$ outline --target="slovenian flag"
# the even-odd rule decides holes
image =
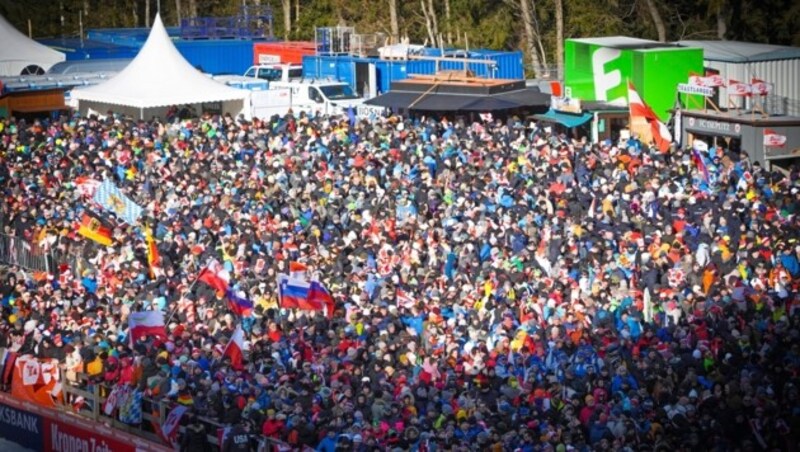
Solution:
[[[252,315],[254,304],[251,300],[247,299],[242,292],[237,293],[231,290],[227,291],[228,308],[241,317],[248,317]]]
[[[231,359],[231,364],[233,368],[239,370],[243,368],[244,337],[244,333],[240,325],[238,325],[230,339],[223,354]]]

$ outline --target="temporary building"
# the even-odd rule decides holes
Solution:
[[[198,110],[237,114],[244,112],[249,95],[248,91],[231,88],[210,78],[197,70],[181,56],[169,37],[160,17],[157,15],[147,40],[137,55],[126,68],[114,77],[101,84],[73,90],[72,96],[77,102],[81,114],[88,114],[93,112],[104,113],[109,110],[122,114],[142,119],[154,116],[163,116],[170,106],[199,105]]]
[[[43,74],[53,65],[66,59],[64,54],[39,43],[29,38],[16,29],[13,25],[0,15],[0,76],[11,76],[35,74]]]

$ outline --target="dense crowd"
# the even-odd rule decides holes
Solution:
[[[798,313],[800,172],[771,171],[740,153],[718,148],[659,152],[636,139],[591,143],[556,134],[546,124],[524,123],[518,119],[479,121],[420,118],[274,117],[264,122],[208,115],[196,120],[137,121],[113,117],[0,122],[2,204],[0,223],[5,233],[79,258],[42,278],[10,267],[2,278],[2,347],[63,361],[71,378],[87,372],[94,384],[132,385],[146,396],[192,407],[181,447],[193,451],[206,450],[204,426],[195,417],[207,416],[255,438],[262,436],[318,450],[793,450],[800,441],[800,317]],[[138,225],[112,220],[114,243],[104,247],[74,232],[90,200],[75,181],[111,179],[146,211]],[[289,262],[303,263],[337,298],[335,314],[279,309],[276,274],[288,272]],[[224,295],[194,279],[212,257],[229,269],[237,291],[256,303],[253,316],[242,318],[229,311]],[[128,313],[158,308],[167,313],[169,340],[127,341]],[[222,352],[236,325],[246,331],[245,369],[234,369]],[[148,268],[143,226],[152,228],[161,258],[154,272]],[[246,450],[247,445],[228,443],[225,450]]]

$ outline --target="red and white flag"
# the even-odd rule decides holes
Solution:
[[[407,293],[402,289],[397,288],[396,293],[396,298],[398,306],[410,308],[414,305],[414,299]]]
[[[131,313],[128,320],[129,324],[129,332],[131,343],[134,344],[143,337],[148,336],[152,336],[167,340],[164,321],[164,314],[160,311],[142,311]]]
[[[728,95],[743,96],[748,96],[752,95],[753,90],[751,84],[744,83],[731,79],[728,83]]]
[[[231,364],[234,369],[242,369],[243,367],[244,334],[240,324],[235,330],[229,341],[223,354],[231,359]]]
[[[778,133],[771,129],[764,129],[764,140],[763,145],[766,147],[783,147],[786,143],[787,137]]]
[[[756,78],[751,78],[751,90],[752,94],[761,96],[765,96],[769,94],[771,90],[772,86],[771,84],[764,81]]]
[[[664,152],[668,150],[672,141],[672,136],[667,127],[657,116],[653,110],[644,102],[635,89],[632,82],[628,81],[628,98],[630,113],[631,117],[637,117],[644,118],[650,126],[653,140],[660,151]]]
[[[689,80],[689,84],[696,86],[707,87],[719,87],[724,86],[724,79],[720,75],[716,74],[708,74],[707,72],[706,76],[702,76],[695,74],[690,75]]]
[[[101,184],[101,182],[95,179],[90,178],[85,176],[77,176],[74,181],[75,186],[80,195],[86,197],[93,197],[96,191]]]
[[[161,434],[163,439],[169,444],[175,447],[179,430],[180,421],[182,417],[188,409],[188,407],[181,405],[177,405],[170,411],[161,427]]]
[[[308,270],[305,264],[299,262],[291,261],[289,265],[290,277],[300,279],[305,279],[307,270]]]
[[[230,274],[218,260],[214,259],[199,273],[198,280],[203,282],[216,290],[220,292],[227,292],[230,280]]]

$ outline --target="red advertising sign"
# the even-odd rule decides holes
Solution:
[[[44,450],[48,452],[114,452],[118,451],[125,452],[133,452],[137,450],[135,445],[114,438],[114,432],[107,428],[107,433],[101,433],[97,427],[89,429],[81,428],[73,424],[55,419],[49,418],[45,420]]]

